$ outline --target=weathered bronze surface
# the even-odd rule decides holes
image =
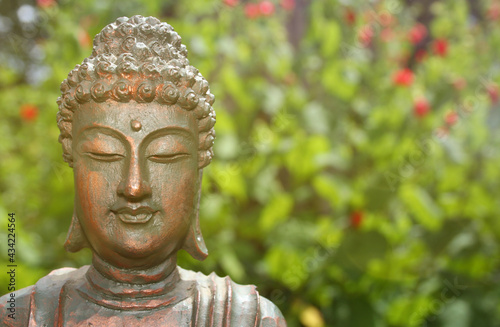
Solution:
[[[235,284],[229,277],[221,278],[212,273],[208,276],[179,268],[176,263],[178,249],[184,249],[197,259],[203,260],[208,254],[199,226],[198,213],[203,168],[209,164],[213,155],[215,113],[212,108],[214,98],[205,79],[186,59],[187,50],[171,26],[152,17],[135,16],[130,18],[124,17],[107,26],[96,36],[92,55],[71,71],[61,86],[62,96],[58,99],[59,111],[57,118],[65,161],[73,167],[76,191],[74,212],[65,248],[72,253],[88,246],[93,254],[92,265],[79,268],[59,268],[41,279],[34,285],[16,292],[16,319],[7,318],[6,303],[9,293],[0,299],[0,323],[8,326],[287,326],[276,306],[258,294],[255,287]]]

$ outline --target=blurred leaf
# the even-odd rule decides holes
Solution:
[[[259,226],[264,232],[268,232],[268,231],[288,218],[290,214],[293,207],[293,199],[290,195],[286,194],[278,194],[265,206],[259,219]]]

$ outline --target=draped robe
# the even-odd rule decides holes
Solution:
[[[160,283],[132,287],[131,285],[110,282],[92,266],[84,266],[79,269],[69,268],[59,269],[42,278],[34,285],[15,292],[16,307],[15,320],[9,317],[8,293],[0,298],[0,323],[4,326],[28,326],[32,327],[71,326],[104,326],[108,327],[119,326],[182,326],[205,327],[212,326],[259,327],[286,326],[285,321],[277,307],[268,300],[260,296],[254,285],[238,285],[228,277],[220,278],[214,272],[208,276],[177,267],[168,278]]]

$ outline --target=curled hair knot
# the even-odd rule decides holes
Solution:
[[[135,32],[134,25],[130,23],[122,23],[118,28],[118,32],[119,32],[121,36],[130,36],[135,34]]]
[[[161,74],[160,73],[158,69],[154,63],[148,62],[146,63],[144,63],[141,67],[141,71],[142,73],[146,78],[157,77]]]
[[[60,88],[60,90],[62,94],[66,93],[71,87],[68,82],[69,81],[65,80],[61,83]]]
[[[110,53],[101,53],[103,54],[99,54],[96,58],[98,62],[102,62],[105,61],[111,63],[115,63],[117,59],[117,58],[114,54]]]
[[[71,91],[67,92],[63,95],[63,103],[64,107],[73,111],[76,109],[77,105],[77,103],[74,97],[71,93]]]
[[[78,70],[80,66],[81,65],[76,65],[76,66],[68,75],[67,82],[68,82],[70,86],[75,87],[79,81],[78,74]]]
[[[125,16],[123,16],[118,18],[117,18],[115,22],[115,25],[117,25],[128,22],[129,20],[129,18]]]
[[[140,24],[144,22],[144,17],[141,15],[135,15],[131,17],[130,16],[129,21],[130,21],[134,24]]]
[[[134,47],[136,43],[136,39],[134,37],[130,36],[131,37],[127,37],[123,42],[121,46],[122,50],[126,52],[131,52]]]
[[[212,109],[210,105],[207,102],[203,101],[201,102],[199,102],[195,110],[195,113],[198,119],[204,118],[207,117]]]
[[[91,82],[89,81],[82,81],[77,87],[75,91],[75,99],[76,99],[78,103],[84,103],[89,101],[91,97],[90,92],[90,86]]]
[[[115,71],[116,67],[115,65],[107,61],[102,61],[97,64],[96,70],[99,76],[104,77],[110,77],[114,71]]]
[[[150,24],[152,25],[156,25],[161,23],[159,19],[158,19],[154,17],[151,16],[144,18],[145,22]]]
[[[145,60],[151,57],[151,52],[147,45],[141,42],[137,42],[133,47],[132,52],[138,60]]]
[[[137,102],[149,102],[153,101],[156,95],[156,87],[152,83],[148,81],[144,81],[138,86],[137,91]]]
[[[82,80],[90,79],[91,78],[89,75],[89,70],[93,70],[92,64],[86,63],[86,62],[81,64],[78,70],[79,79]]]
[[[145,35],[148,35],[152,34],[153,30],[153,27],[148,23],[143,23],[138,26],[139,32]]]
[[[214,143],[215,137],[211,134],[209,133],[204,139],[202,143],[204,148],[210,148]]]
[[[159,93],[160,98],[159,100],[167,104],[174,104],[176,103],[178,99],[180,94],[178,90],[172,83],[168,82],[167,81],[162,87],[160,92]]]
[[[193,90],[188,88],[184,91],[183,95],[179,98],[179,104],[184,108],[190,110],[194,108],[198,103],[199,99],[197,95],[193,92]]]
[[[117,67],[116,71],[123,77],[126,78],[130,76],[132,74],[138,71],[137,65],[136,67],[133,62],[127,61],[122,61]]]
[[[119,102],[127,102],[131,99],[132,95],[132,86],[128,80],[123,79],[118,81],[114,84],[111,92],[112,96],[113,99]]]
[[[152,52],[158,56],[161,56],[163,52],[163,47],[158,41],[154,41],[149,44],[149,48],[150,48]]]
[[[188,53],[187,47],[183,44],[182,45],[181,43],[179,52],[182,56],[187,57]]]
[[[92,99],[96,102],[101,103],[99,102],[104,102],[108,97],[110,91],[109,89],[109,85],[103,81],[102,80],[96,82],[92,85],[90,90],[91,96]]]
[[[168,66],[166,70],[167,76],[163,76],[167,78],[166,79],[170,80],[175,83],[177,83],[180,81],[181,75],[179,68],[175,66]]]
[[[212,106],[215,101],[215,96],[211,93],[208,91],[205,96],[205,101]]]
[[[102,29],[100,34],[101,36],[101,38],[107,39],[111,38],[114,34],[115,30],[112,25],[107,25]]]

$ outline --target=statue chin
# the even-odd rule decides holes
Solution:
[[[203,168],[209,164],[213,156],[215,113],[213,109],[214,97],[210,92],[208,83],[197,69],[189,64],[186,47],[171,26],[153,17],[132,16],[119,18],[104,28],[95,38],[92,55],[71,71],[61,86],[59,101],[58,123],[64,159],[73,168],[75,179],[75,209],[65,244],[66,251],[76,252],[86,247],[91,249],[93,255],[91,264],[78,268],[62,268],[53,271],[35,284],[0,298],[0,322],[2,326],[132,326],[286,326],[285,320],[277,307],[259,294],[255,286],[235,284],[230,278],[189,271],[176,265],[177,251],[183,249],[197,260],[203,260],[209,255],[201,232],[198,216]],[[16,321],[9,317],[8,299],[16,298]]]

